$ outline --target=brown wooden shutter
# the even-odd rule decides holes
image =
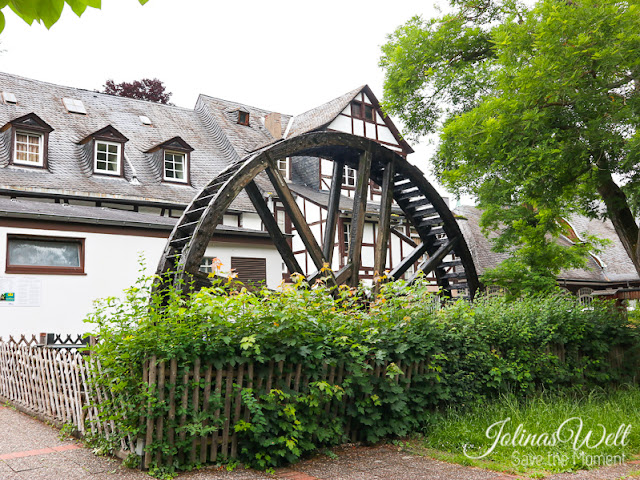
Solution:
[[[251,284],[266,283],[266,258],[235,257],[231,257],[231,267],[237,274],[237,280],[238,280],[246,284]]]

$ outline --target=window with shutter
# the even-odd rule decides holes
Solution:
[[[236,272],[238,280],[245,284],[250,284],[257,285],[266,283],[266,258],[235,257],[231,257],[231,269]]]

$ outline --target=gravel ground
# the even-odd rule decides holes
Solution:
[[[354,447],[346,446],[334,449],[335,459],[322,455],[302,461],[286,469],[279,469],[274,476],[250,470],[238,469],[232,472],[213,467],[178,475],[180,480],[272,480],[276,478],[291,480],[509,480],[520,477],[447,463],[421,456],[409,455],[390,445],[371,447]],[[60,440],[58,430],[35,419],[9,408],[0,407],[0,480],[147,480],[151,478],[146,473],[121,467],[120,462],[114,459],[96,456],[79,442],[67,439]],[[619,480],[640,469],[640,464],[626,464],[613,467],[571,474],[557,474],[546,477],[551,480]]]

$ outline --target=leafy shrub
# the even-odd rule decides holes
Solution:
[[[573,299],[555,295],[526,298],[510,302],[500,298],[481,298],[470,304],[462,300],[440,307],[440,298],[428,292],[427,285],[407,286],[401,282],[388,283],[374,299],[364,286],[356,290],[340,287],[335,296],[322,284],[310,288],[301,281],[282,291],[235,291],[222,282],[186,297],[171,291],[163,297],[152,291],[150,279],[143,279],[120,300],[112,297],[98,303],[89,321],[95,323],[99,341],[93,357],[100,360],[101,372],[96,381],[114,393],[99,404],[103,417],[113,420],[123,434],[144,436],[144,416],[166,417],[168,406],[143,379],[143,362],[154,354],[159,360],[177,360],[179,365],[192,366],[199,358],[203,365],[212,361],[214,368],[249,363],[259,365],[282,361],[301,365],[313,380],[304,391],[276,390],[260,394],[245,388],[240,395],[252,414],[234,425],[240,437],[239,461],[263,469],[294,461],[307,451],[345,441],[345,424],[358,429],[362,440],[372,442],[388,436],[401,436],[420,429],[428,421],[429,413],[444,406],[480,402],[508,391],[526,395],[543,388],[549,390],[611,385],[632,379],[637,362],[637,332],[609,303],[595,302],[587,309]],[[198,461],[189,458],[190,436],[203,434],[220,425],[211,412],[220,406],[213,398],[209,411],[201,412],[184,429],[187,438],[171,447],[165,438],[146,447],[154,452],[168,452],[176,458],[171,468],[192,468]],[[321,380],[325,365],[344,365],[344,377],[338,386]],[[344,397],[351,399],[337,417],[324,415],[327,403]],[[403,366],[422,361],[425,368],[413,374],[410,383]],[[624,352],[624,359],[611,357],[611,351]],[[375,368],[386,368],[382,376],[371,375]],[[181,397],[180,385],[176,385],[176,399]]]

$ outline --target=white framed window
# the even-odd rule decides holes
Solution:
[[[163,177],[165,181],[170,181],[174,182],[187,183],[187,157],[185,153],[169,151],[164,151],[164,175]]]
[[[20,131],[16,131],[15,135],[14,152],[14,163],[16,164],[43,167],[44,165],[44,135],[39,133]]]
[[[356,184],[356,170],[346,165],[345,165],[343,170],[343,174],[342,185],[345,186],[355,186]]]
[[[286,179],[289,180],[288,169],[288,158],[284,157],[286,158],[278,159],[277,162],[277,167],[282,176]]]
[[[281,232],[285,233],[286,231],[286,215],[284,210],[280,208],[276,208],[274,212],[277,224],[280,229]]]
[[[343,222],[343,242],[345,249],[345,251],[348,251],[350,242],[351,228],[351,223],[347,221]]]
[[[213,273],[214,271],[214,258],[212,257],[203,257],[199,270],[204,273]]]
[[[94,167],[94,172],[112,175],[121,175],[121,151],[122,145],[118,143],[95,140]]]

